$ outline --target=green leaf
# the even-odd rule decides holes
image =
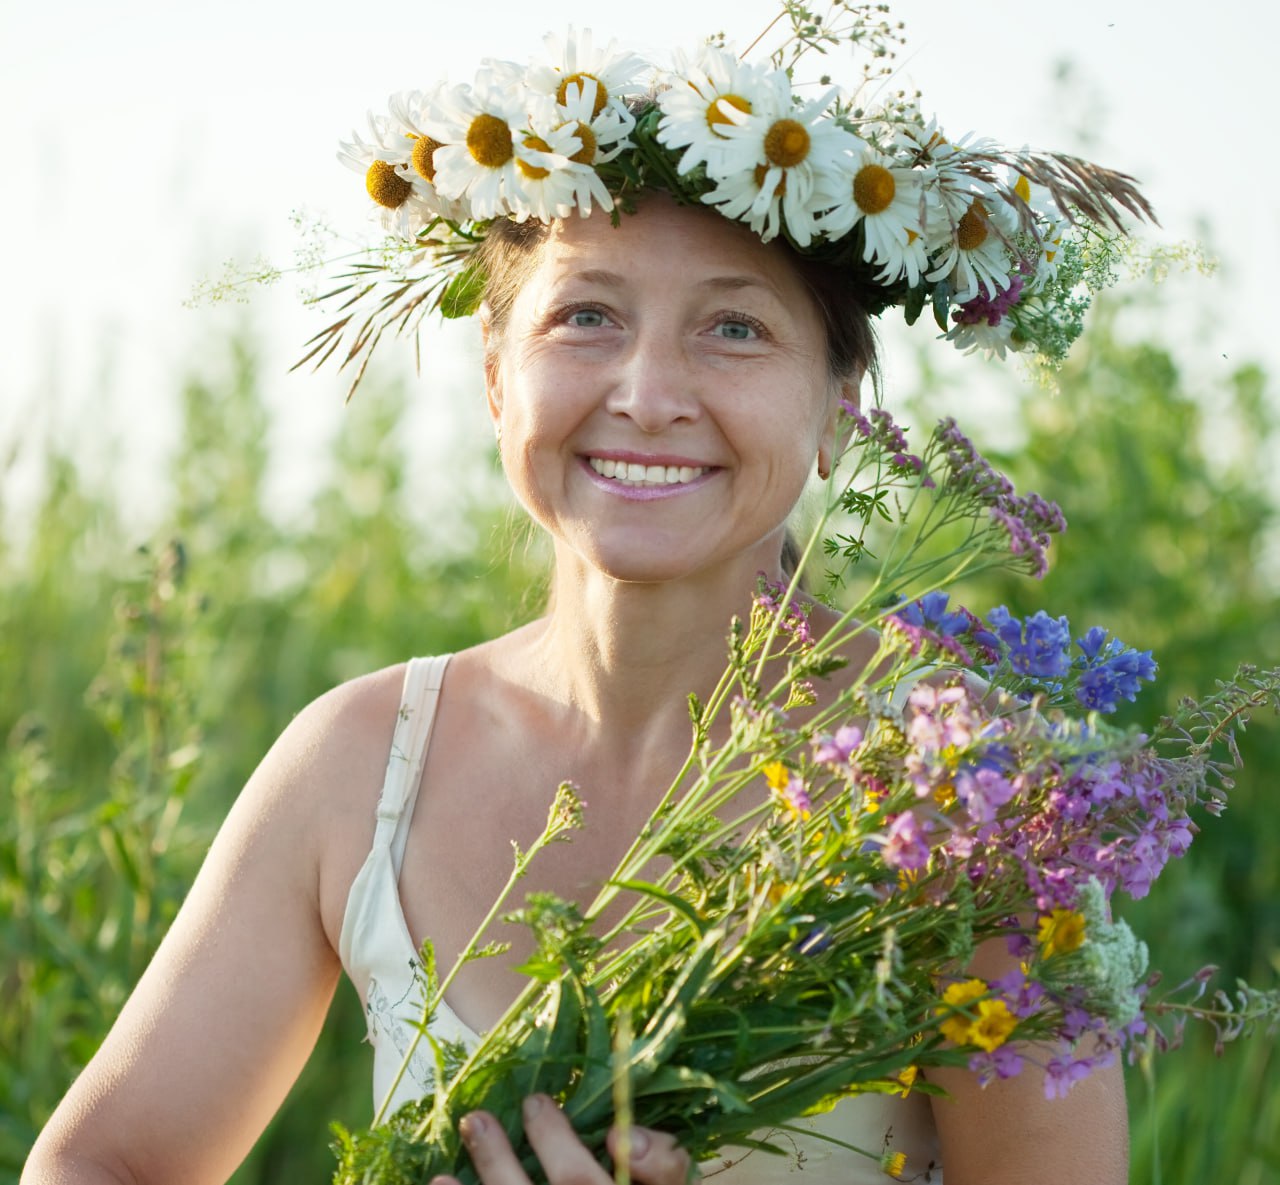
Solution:
[[[659,901],[687,919],[692,925],[700,939],[704,937],[707,931],[707,923],[698,913],[692,903],[649,882],[638,880],[610,881],[614,886],[632,891]]]
[[[904,317],[907,325],[913,325],[919,317],[924,307],[926,293],[923,285],[917,285],[907,290],[904,302]]]
[[[449,282],[441,295],[439,302],[440,311],[445,318],[455,319],[471,316],[477,311],[483,299],[486,279],[483,269],[477,264],[473,263],[465,268]]]
[[[932,295],[932,303],[935,320],[941,331],[945,333],[949,331],[948,313],[952,291],[949,282],[943,279],[934,287]]]

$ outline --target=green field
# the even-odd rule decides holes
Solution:
[[[505,505],[457,504],[444,508],[468,546],[444,545],[407,495],[406,458],[395,446],[405,395],[394,388],[361,390],[308,514],[282,523],[267,504],[266,419],[252,350],[229,340],[227,378],[174,382],[183,426],[162,527],[139,539],[123,520],[117,491],[86,483],[76,459],[49,448],[34,520],[0,525],[0,762],[0,1181],[15,1180],[29,1144],[78,1068],[89,1058],[174,914],[218,822],[256,762],[292,715],[335,682],[411,655],[457,650],[536,613],[543,562]],[[1153,723],[1177,698],[1231,675],[1241,660],[1280,665],[1280,538],[1277,507],[1264,490],[1280,448],[1276,393],[1259,370],[1243,366],[1217,391],[1190,390],[1160,343],[1125,341],[1104,315],[1086,337],[1053,396],[1009,378],[998,437],[1021,442],[1002,462],[1018,484],[1061,502],[1071,525],[1044,583],[995,581],[955,592],[977,612],[1003,601],[1020,614],[1042,607],[1083,629],[1097,621],[1161,661],[1161,680],[1125,718]],[[1260,718],[1240,741],[1244,762],[1226,816],[1206,823],[1190,853],[1143,902],[1118,902],[1173,983],[1212,961],[1226,987],[1239,975],[1264,988],[1280,980],[1280,723]],[[1192,1031],[1183,1048],[1130,1071],[1135,1182],[1253,1185],[1280,1181],[1280,1058],[1274,1038],[1258,1036],[1215,1057],[1210,1034]],[[345,984],[308,1070],[236,1182],[323,1181],[328,1175],[327,1120],[368,1121],[369,1058],[356,994]],[[987,436],[932,378],[917,391],[888,393],[920,418],[953,413],[981,446]]]

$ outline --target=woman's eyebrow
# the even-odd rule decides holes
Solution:
[[[749,288],[761,289],[777,299],[781,299],[781,294],[774,284],[764,277],[748,274],[727,274],[714,276],[696,282],[695,286],[720,291],[737,291]],[[565,273],[560,279],[610,287],[620,287],[627,283],[627,277],[617,272],[606,269],[593,268]]]

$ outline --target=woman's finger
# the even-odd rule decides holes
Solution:
[[[698,1177],[697,1168],[688,1152],[670,1134],[632,1126],[629,1130],[629,1170],[634,1179],[644,1185],[686,1185]],[[608,1133],[606,1144],[611,1156],[617,1158],[623,1151],[622,1130],[616,1126]]]
[[[546,1174],[551,1185],[611,1185],[611,1179],[588,1148],[581,1142],[568,1119],[549,1096],[539,1094],[528,1097],[522,1104],[525,1134]],[[505,1185],[486,1179],[485,1185]]]
[[[459,1131],[475,1169],[484,1185],[529,1185],[529,1181],[500,1123],[489,1112],[477,1111],[464,1116],[459,1125]]]

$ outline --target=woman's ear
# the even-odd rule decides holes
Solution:
[[[482,306],[480,313],[480,324],[482,337],[483,359],[487,403],[496,434],[500,432],[502,406],[501,373],[498,357],[497,336],[493,329],[487,306]]]
[[[829,477],[835,462],[848,446],[851,427],[846,409],[858,410],[860,406],[860,387],[862,375],[860,371],[832,385],[830,403],[826,419],[822,427],[817,456],[817,472],[824,481]]]

